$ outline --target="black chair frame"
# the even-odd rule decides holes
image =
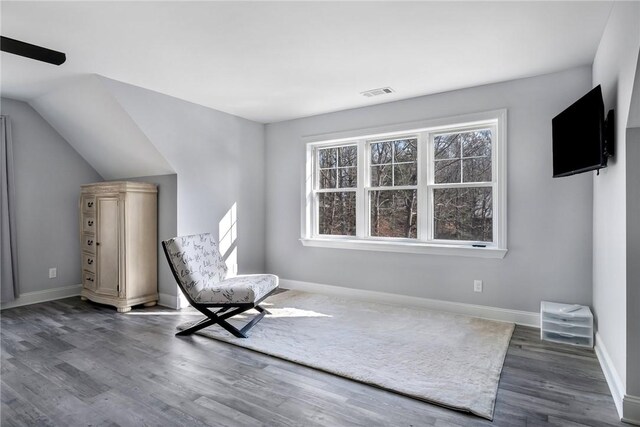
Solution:
[[[162,246],[169,265],[176,281],[180,289],[192,307],[199,311],[206,316],[196,324],[175,334],[177,336],[181,336],[190,335],[206,327],[217,324],[238,338],[248,338],[247,332],[257,324],[266,314],[270,314],[268,311],[259,305],[263,300],[272,294],[277,288],[268,293],[259,300],[252,303],[236,303],[230,304],[208,303],[199,303],[193,300],[184,287],[170,258],[165,242],[163,241]],[[251,309],[254,309],[259,312],[243,327],[239,329],[227,322],[227,319]],[[219,308],[215,311],[211,311],[212,308]]]

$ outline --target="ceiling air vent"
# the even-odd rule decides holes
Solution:
[[[385,87],[383,88],[374,89],[366,91],[360,93],[366,97],[372,97],[387,94],[393,93],[395,91],[389,87]]]

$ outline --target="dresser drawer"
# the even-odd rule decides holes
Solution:
[[[95,196],[83,196],[82,199],[82,208],[83,212],[90,213],[96,212],[95,211],[95,207],[96,203]]]
[[[95,273],[95,270],[96,260],[94,255],[83,254],[83,269],[90,272]]]
[[[96,228],[95,223],[95,217],[91,215],[84,215],[83,218],[83,232],[94,233]]]
[[[83,275],[83,287],[86,288],[93,290],[95,289],[95,274],[92,273],[84,270]]]
[[[94,235],[87,234],[83,234],[82,239],[82,247],[83,251],[93,253],[95,253],[95,248],[96,244]]]

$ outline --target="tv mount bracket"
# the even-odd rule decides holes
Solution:
[[[605,158],[613,157],[615,153],[615,143],[614,139],[615,135],[615,125],[614,110],[612,109],[608,111],[604,124],[604,154]]]

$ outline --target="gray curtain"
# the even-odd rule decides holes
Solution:
[[[17,257],[15,214],[15,191],[13,157],[13,151],[10,122],[8,116],[0,116],[0,140],[1,144],[0,187],[0,289],[0,301],[4,303],[12,301],[19,296]]]

